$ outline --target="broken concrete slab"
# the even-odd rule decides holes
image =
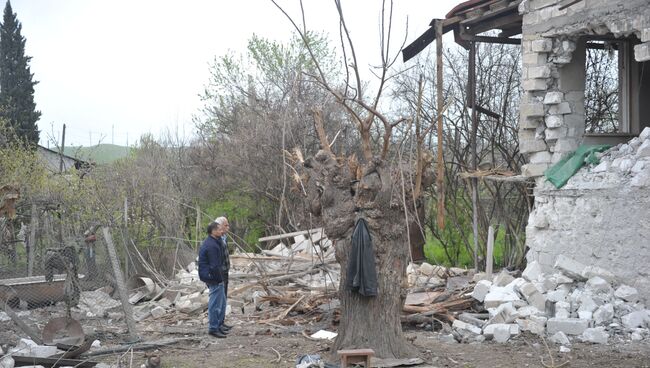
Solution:
[[[599,344],[607,344],[609,336],[604,327],[600,326],[602,327],[587,328],[580,337],[582,341],[594,343]]]
[[[554,268],[560,270],[562,273],[576,281],[585,281],[587,280],[583,273],[587,267],[585,265],[579,262],[567,257],[563,255],[559,255],[556,260]]]
[[[511,302],[508,302],[500,305],[491,312],[492,317],[488,320],[487,324],[510,323],[520,316],[517,311],[514,307]]]
[[[639,296],[638,292],[636,288],[625,285],[620,285],[616,290],[614,293],[615,296],[628,302],[634,302],[638,301],[639,297]]]
[[[9,354],[13,355],[26,356],[36,357],[43,358],[49,357],[56,354],[61,352],[56,346],[52,346],[40,345],[33,341],[25,338],[21,338],[15,348],[9,350]]]
[[[464,322],[457,319],[453,321],[452,327],[456,329],[470,332],[479,336],[482,332],[481,328],[469,323]]]
[[[611,286],[608,281],[599,276],[593,276],[587,281],[585,286],[587,290],[591,290],[593,292],[608,292],[612,290]]]
[[[549,334],[553,334],[557,332],[563,332],[568,335],[579,335],[583,333],[588,327],[589,321],[576,318],[559,318],[555,317],[551,318],[547,321],[547,330]]]
[[[495,308],[504,303],[519,301],[521,300],[520,298],[514,291],[506,289],[505,287],[492,287],[489,293],[485,296],[484,301],[484,306],[489,309],[490,308]]]
[[[540,265],[537,261],[533,261],[529,263],[528,264],[525,269],[522,273],[522,277],[528,281],[538,281],[540,277],[541,275],[542,277],[542,269]]]
[[[613,319],[614,315],[614,306],[610,302],[599,307],[593,314],[593,319],[596,325],[607,324]]]
[[[571,344],[569,339],[565,333],[561,331],[559,331],[555,333],[548,339],[551,341],[557,344],[564,345],[569,345]]]
[[[541,294],[534,284],[530,283],[525,283],[519,287],[518,291],[522,294],[525,300],[531,305],[540,310],[545,310],[546,299],[543,294]]]
[[[472,290],[471,296],[475,299],[481,302],[483,302],[485,298],[485,297],[489,292],[492,285],[492,282],[487,280],[482,280],[476,283],[473,292]]]
[[[507,272],[507,271],[503,270],[494,278],[493,283],[494,286],[502,287],[507,285],[516,279]]]
[[[645,327],[650,319],[646,311],[634,311],[621,317],[621,322],[625,328],[631,329],[641,327]]]

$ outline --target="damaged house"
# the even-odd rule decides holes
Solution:
[[[414,57],[437,37],[436,27],[444,33],[453,31],[456,42],[469,50],[470,78],[472,82],[472,62],[476,42],[522,44],[522,92],[519,127],[519,146],[528,163],[522,168],[522,176],[535,179],[534,202],[526,233],[527,261],[538,261],[544,271],[552,270],[559,254],[571,258],[583,266],[597,267],[611,271],[612,278],[637,288],[643,299],[650,300],[650,125],[650,1],[646,0],[471,0],[459,4],[443,19],[432,20],[431,28],[404,50],[404,60]],[[608,144],[614,148],[594,156],[600,160],[584,167],[559,188],[547,181],[544,174],[549,168],[572,155],[581,145]]]

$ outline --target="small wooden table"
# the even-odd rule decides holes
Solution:
[[[337,353],[341,358],[341,368],[351,367],[353,363],[354,364],[360,363],[364,363],[366,368],[370,368],[371,357],[375,355],[374,350],[370,349],[353,349],[351,350],[338,350]]]

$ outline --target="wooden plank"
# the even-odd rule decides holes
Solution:
[[[317,229],[313,229],[282,234],[264,237],[258,239],[259,242],[264,242],[274,240],[278,240],[293,237],[299,235],[304,235],[323,231],[323,228],[315,228]]]
[[[486,268],[486,274],[489,279],[492,275],[493,270],[493,266],[494,236],[494,230],[493,226],[489,226],[488,231],[487,251]]]
[[[85,360],[71,359],[55,358],[43,358],[39,357],[23,356],[13,355],[12,357],[16,364],[16,366],[31,365],[29,366],[39,365],[45,367],[62,367],[67,366],[83,368],[90,367],[94,367],[98,362],[91,361]]]
[[[35,203],[32,203],[31,212],[30,229],[30,233],[28,241],[28,276],[33,276],[34,260],[35,256],[36,240],[36,230],[38,221],[37,208]]]

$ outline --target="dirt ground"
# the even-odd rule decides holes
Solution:
[[[420,357],[426,363],[418,367],[586,367],[650,367],[650,342],[619,342],[607,345],[599,345],[575,343],[570,347],[571,351],[567,353],[559,353],[559,346],[549,343],[548,351],[540,337],[532,335],[522,335],[505,344],[490,342],[464,344],[443,342],[438,333],[418,330],[413,330],[406,333],[407,338],[415,344],[420,352]],[[235,327],[227,339],[217,339],[201,332],[181,335],[196,340],[185,342],[162,348],[155,352],[150,351],[146,354],[156,354],[161,357],[162,367],[238,367],[242,368],[263,367],[295,367],[296,357],[306,354],[319,354],[329,362],[334,362],[330,350],[331,342],[313,341],[308,339],[295,329],[277,330],[273,331],[248,325]],[[137,367],[144,362],[146,353],[136,352],[123,355],[122,360],[125,366]],[[116,364],[121,355],[102,356],[97,360],[111,364]],[[152,334],[147,339],[153,339],[166,337]]]

